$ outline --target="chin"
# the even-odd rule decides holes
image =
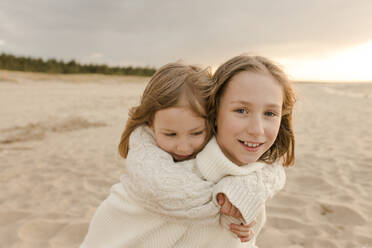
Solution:
[[[257,162],[258,158],[246,158],[241,161],[245,161],[242,163],[244,165],[252,163]]]

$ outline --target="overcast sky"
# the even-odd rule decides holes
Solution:
[[[133,65],[158,67],[168,62],[181,59],[188,63],[193,63],[205,66],[210,65],[215,67],[230,57],[246,52],[265,55],[277,59],[290,60],[319,59],[335,52],[372,41],[372,0],[266,0],[254,1],[248,0],[228,1],[210,0],[204,1],[189,0],[185,1],[167,0],[105,0],[0,0],[0,51],[18,55],[69,60],[74,59],[81,62],[106,63],[112,65]]]

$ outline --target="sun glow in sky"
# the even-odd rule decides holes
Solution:
[[[372,41],[350,48],[345,49],[337,52],[331,53],[326,57],[317,59],[280,58],[275,59],[283,65],[288,73],[294,80],[319,81],[372,81]]]

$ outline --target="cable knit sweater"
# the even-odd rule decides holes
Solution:
[[[258,162],[239,167],[225,157],[213,137],[203,150],[197,155],[196,159],[175,163],[170,155],[157,146],[151,129],[142,125],[131,134],[125,174],[121,178],[121,182],[111,187],[111,193],[107,199],[101,203],[92,219],[89,229],[81,248],[153,247],[255,247],[255,240],[265,221],[265,201],[283,187],[285,182],[285,175],[283,167],[278,164],[270,165]],[[255,219],[257,223],[254,227],[255,236],[249,243],[241,243],[239,239],[228,230],[228,224],[233,223],[249,223]],[[241,220],[219,214],[219,206],[216,199],[217,193],[224,193],[233,205],[239,209],[243,216]]]

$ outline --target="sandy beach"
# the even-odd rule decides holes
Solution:
[[[0,71],[0,248],[77,248],[85,235],[91,218],[98,204],[107,197],[111,186],[118,181],[126,162],[118,156],[117,147],[130,107],[137,104],[148,78],[95,75],[55,75]],[[296,166],[287,170],[287,182],[285,189],[267,203],[268,220],[258,239],[258,247],[295,248],[365,248],[372,246],[372,84],[328,84],[296,83],[298,101],[295,111],[296,151]]]

